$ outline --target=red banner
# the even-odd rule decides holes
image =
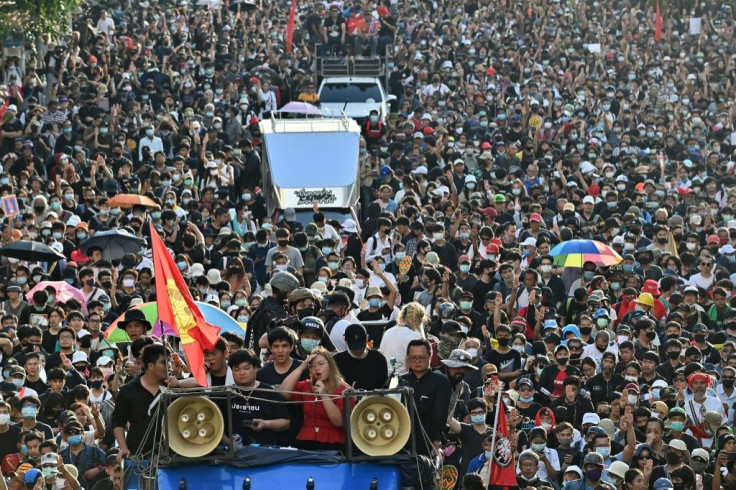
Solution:
[[[655,29],[654,38],[656,42],[661,41],[662,37],[662,20],[660,8],[659,0],[657,0],[656,6]]]
[[[286,52],[289,53],[292,51],[293,36],[294,32],[295,16],[297,5],[296,0],[292,0],[288,21],[287,27],[286,40]]]
[[[494,436],[493,459],[491,465],[491,470],[489,484],[489,489],[498,490],[506,490],[517,488],[517,483],[515,471],[514,456],[515,449],[512,444],[509,434],[509,430],[505,412],[506,408],[503,401],[499,396],[499,402],[497,408],[498,412],[496,418],[497,422],[494,428]]]

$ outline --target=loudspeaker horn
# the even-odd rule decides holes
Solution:
[[[170,448],[179,455],[189,458],[195,458],[207,455],[214,450],[221,440],[224,432],[224,419],[217,405],[212,401],[202,396],[179,398],[169,405],[167,412],[167,430]]]
[[[358,449],[368,456],[390,456],[395,454],[405,446],[411,434],[411,422],[408,410],[403,404],[391,397],[387,396],[374,395],[362,399],[353,409],[350,419],[350,428],[353,442]]]

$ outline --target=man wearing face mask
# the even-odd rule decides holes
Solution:
[[[736,379],[736,368],[729,366],[723,368],[720,382],[716,388],[716,392],[719,398],[726,407],[728,407],[727,414],[727,425],[733,426],[734,422],[734,414],[736,411],[736,391],[734,388],[734,383]]]
[[[548,366],[544,368],[540,376],[540,388],[541,392],[549,397],[550,402],[554,403],[558,398],[565,395],[564,381],[570,376],[582,377],[580,370],[576,367],[568,365],[570,354],[567,345],[558,345],[554,350],[554,359],[556,363]]]
[[[85,488],[89,488],[97,476],[104,469],[105,454],[100,448],[88,445],[84,442],[83,433],[84,429],[78,421],[72,421],[64,427],[64,430],[69,446],[60,451],[60,455],[65,464],[73,464],[77,468],[79,473],[78,478],[79,483]]]
[[[612,352],[603,352],[600,362],[601,371],[587,381],[586,388],[590,395],[591,402],[595,405],[603,401],[609,400],[613,392],[620,392],[624,385],[625,380],[622,375],[615,373],[616,359],[616,355]]]
[[[701,448],[692,449],[688,465],[693,471],[695,475],[694,488],[700,488],[707,489],[712,488],[713,476],[712,474],[706,472],[706,468],[709,466],[710,458],[709,452]]]
[[[601,480],[604,469],[604,458],[596,452],[591,452],[586,454],[583,460],[583,468],[584,478],[577,480],[570,481],[563,486],[561,490],[583,490],[597,488],[604,488],[610,490],[614,490],[614,487],[606,481]]]
[[[298,279],[290,273],[281,271],[272,276],[270,283],[272,290],[272,295],[263,300],[251,317],[249,323],[249,327],[246,333],[245,340],[245,345],[249,348],[253,348],[265,333],[267,328],[273,320],[287,318],[288,314],[284,306],[290,292],[294,290],[300,286]]]

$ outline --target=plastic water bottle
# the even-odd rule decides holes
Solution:
[[[179,482],[179,490],[186,490],[187,488],[187,482],[185,478],[181,478]]]
[[[308,477],[306,487],[307,490],[314,490],[315,486],[315,482],[313,477]]]
[[[378,490],[378,482],[377,478],[374,477],[371,481],[369,489],[372,490]]]
[[[251,488],[251,481],[249,476],[246,476],[243,482],[242,489],[245,490],[250,490]]]

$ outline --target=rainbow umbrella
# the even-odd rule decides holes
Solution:
[[[554,257],[554,264],[560,266],[582,268],[585,262],[591,262],[601,267],[606,267],[616,265],[622,261],[622,257],[607,245],[598,241],[586,239],[576,239],[563,242],[557,245],[550,251],[550,255]]]
[[[238,322],[224,311],[219,308],[208,303],[200,302],[195,302],[199,307],[206,321],[220,328],[222,333],[228,331],[233,332],[241,336],[245,335],[246,325]],[[125,342],[130,342],[130,338],[123,329],[118,328],[118,324],[124,317],[120,316],[105,330],[104,334],[108,341],[112,343]],[[158,330],[155,325],[158,321],[157,302],[149,302],[130,308],[142,310],[147,320],[155,327],[147,333],[154,333]],[[179,336],[169,326],[164,324],[163,333],[166,335]]]

